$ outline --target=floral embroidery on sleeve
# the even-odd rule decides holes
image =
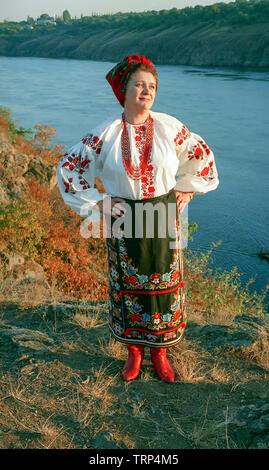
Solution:
[[[189,138],[190,138],[191,134],[190,132],[185,125],[183,125],[180,131],[181,132],[178,132],[174,140],[175,144],[178,146],[182,145],[185,140]]]
[[[82,189],[85,190],[90,188],[90,186],[87,181],[83,178],[82,177],[82,176],[77,177],[79,178],[79,184],[82,185]]]
[[[209,155],[211,151],[210,147],[207,145],[205,141],[201,139],[202,140],[198,140],[199,144],[200,143],[204,150],[207,156],[208,155]]]
[[[72,183],[72,178],[68,178],[68,181],[66,181],[63,177],[62,180],[65,187],[65,193],[77,194],[76,193],[76,192]]]
[[[79,154],[72,153],[67,159],[63,165],[61,166],[64,168],[66,168],[70,170],[71,171],[73,171],[75,167],[78,162],[79,158]],[[68,154],[67,152],[63,157],[67,156]]]
[[[91,160],[86,157],[82,157],[80,153],[74,154],[76,153],[71,153],[73,154],[69,155],[65,162],[63,163],[62,167],[72,171],[75,169],[81,174],[85,172],[84,171],[88,166],[91,161]],[[64,157],[69,154],[66,154],[62,157]]]
[[[86,180],[81,176],[85,171],[88,167],[91,161],[86,155],[82,157],[81,151],[76,153],[74,152],[69,154],[67,153],[63,155],[64,162],[61,167],[70,172],[74,173],[70,177],[70,173],[62,177],[62,179],[65,189],[65,193],[76,194],[75,186],[78,184],[73,180],[78,180],[79,185],[81,185],[80,189],[85,190],[90,188],[90,186]]]
[[[203,159],[204,152],[199,143],[191,147],[191,148],[188,152],[188,159],[191,160],[194,158],[199,159]]]
[[[201,177],[206,181],[214,179],[214,170],[213,161],[211,161],[210,163],[209,161],[209,166],[204,167],[201,171],[197,171],[197,176]]]
[[[94,136],[93,134],[88,133],[82,140],[83,144],[87,145],[87,146],[91,147],[92,151],[93,149],[97,155],[100,154],[103,143],[103,142],[98,136]]]

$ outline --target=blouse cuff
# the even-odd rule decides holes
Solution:
[[[199,177],[199,180],[197,181],[194,180],[190,181],[190,177],[186,176],[181,178],[176,182],[176,183],[173,189],[177,191],[188,192],[193,192],[196,194],[204,194],[217,188],[219,184],[219,180],[218,177],[213,179],[212,181],[205,181],[203,185],[203,183]]]
[[[82,217],[90,217],[90,221],[94,222],[99,220],[102,218],[102,214],[99,210],[98,205],[96,208],[96,204],[100,201],[105,200],[103,199],[109,195],[106,193],[101,193],[97,192],[99,196],[95,199],[91,199],[90,201],[86,201],[80,205],[79,215]]]

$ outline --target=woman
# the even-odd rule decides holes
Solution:
[[[116,97],[124,109],[121,117],[104,122],[88,134],[63,157],[57,169],[59,187],[65,202],[79,215],[99,211],[115,220],[126,217],[126,207],[131,210],[131,235],[119,230],[107,239],[109,275],[109,328],[115,339],[126,344],[128,349],[128,357],[122,372],[123,380],[132,380],[138,376],[144,355],[144,346],[149,347],[153,365],[159,378],[167,382],[174,382],[175,374],[166,357],[166,349],[175,345],[181,340],[186,324],[186,314],[184,306],[183,257],[179,244],[170,245],[175,236],[168,228],[169,207],[177,205],[178,209],[172,219],[173,224],[179,224],[179,214],[194,195],[216,189],[219,183],[213,152],[200,136],[191,132],[177,119],[164,113],[150,112],[158,87],[158,74],[152,62],[143,56],[135,55],[126,57],[109,72],[106,77]],[[155,233],[149,237],[143,224],[145,220],[144,203],[149,203],[152,210],[151,227]],[[107,193],[101,195],[94,186],[94,178],[99,175]],[[165,224],[165,234],[160,237],[158,229]],[[142,223],[143,228],[137,237],[137,230]]]

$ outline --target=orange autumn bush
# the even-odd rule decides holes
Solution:
[[[57,187],[53,191],[38,183],[34,177],[28,177],[24,195],[7,206],[0,209],[0,235],[2,244],[11,252],[17,251],[28,255],[35,261],[42,265],[49,283],[54,282],[59,289],[89,300],[106,299],[108,290],[106,248],[104,239],[84,239],[80,233],[80,226],[82,219],[68,208],[63,201]],[[34,136],[26,139],[26,135],[33,132],[17,126],[10,117],[10,110],[0,107],[0,132],[11,141],[16,152],[22,152],[33,158],[38,155],[44,161],[50,164],[57,165],[62,155],[64,146],[59,145],[51,146],[51,142],[56,134],[55,128],[45,125],[34,125],[36,131]],[[102,191],[101,181],[96,181],[98,188]]]
[[[57,188],[53,191],[50,191],[40,185],[33,179],[28,182],[28,191],[33,201],[39,203],[39,212],[38,217],[43,228],[47,230],[47,237],[41,248],[38,261],[44,268],[48,276],[49,281],[55,278],[64,291],[81,294],[83,294],[89,299],[95,300],[102,299],[107,295],[107,280],[104,274],[107,270],[106,251],[104,240],[98,239],[83,239],[80,233],[80,226],[82,219],[68,208],[63,202]]]
[[[35,125],[34,128],[36,130],[33,137],[29,141],[20,135],[13,136],[13,144],[16,151],[26,153],[32,157],[36,156],[40,156],[44,162],[54,165],[57,165],[64,151],[65,147],[64,145],[55,144],[54,148],[51,145],[51,140],[55,138],[56,134],[56,130],[52,127],[47,125]],[[1,115],[0,117],[0,128],[1,126]]]
[[[56,135],[56,131],[53,127],[46,125],[35,125],[34,127],[36,130],[33,140],[31,142],[31,151],[33,155],[39,155],[44,161],[53,165],[57,165],[63,153],[65,146],[57,144],[51,149],[51,141]]]
[[[8,130],[9,126],[6,120],[0,115],[0,134],[8,135],[6,134],[8,134]]]
[[[75,214],[62,202],[57,190],[51,191],[39,184],[33,177],[27,181],[27,192],[22,199],[0,213],[0,225],[1,237],[11,251],[21,251],[27,254],[35,261],[43,266],[49,283],[55,280],[57,287],[64,291],[80,296],[84,295],[87,300],[99,300],[107,298],[106,257],[106,247],[103,239],[83,239],[80,233],[81,218]]]

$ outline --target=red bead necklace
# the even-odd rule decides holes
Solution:
[[[131,178],[136,180],[141,178],[145,172],[150,161],[154,130],[153,121],[152,117],[149,115],[145,123],[146,127],[145,137],[145,141],[141,157],[141,163],[137,166],[132,163],[130,145],[129,137],[128,132],[125,116],[123,112],[122,117],[122,122],[123,128],[121,138],[122,158],[125,169],[127,173]]]

